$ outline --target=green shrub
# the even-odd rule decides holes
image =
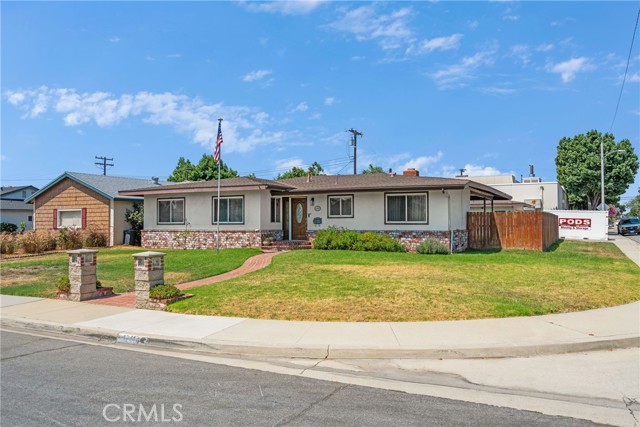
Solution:
[[[4,222],[0,222],[0,232],[2,232],[13,233],[17,231],[18,227],[16,224]]]
[[[385,234],[380,234],[372,232],[359,233],[357,241],[353,248],[354,250],[361,251],[373,251],[396,252],[405,252],[406,250],[404,246],[398,241]]]
[[[405,248],[396,240],[386,235],[369,232],[360,233],[352,230],[340,229],[333,227],[326,228],[328,229],[318,231],[316,238],[313,243],[314,249],[329,250],[345,250],[370,251],[404,252]]]
[[[18,244],[17,237],[13,233],[3,232],[0,235],[0,253],[5,254],[13,254],[17,248]]]
[[[64,292],[69,292],[70,290],[70,280],[68,276],[65,276],[58,279],[55,286],[59,291]]]
[[[34,254],[56,249],[56,239],[54,233],[49,230],[32,230],[30,231],[26,231],[18,236],[18,240],[19,244],[23,249],[25,253]]]
[[[58,248],[65,250],[70,250],[81,249],[83,245],[84,238],[82,229],[76,228],[62,228],[57,238]]]
[[[426,239],[418,245],[416,249],[417,253],[422,254],[448,254],[449,252],[445,246],[439,242],[433,239]]]
[[[172,285],[163,284],[165,285],[159,285],[155,286],[150,289],[150,298],[159,299],[167,299],[172,298],[181,294],[182,293],[179,289]]]
[[[84,240],[84,247],[107,247],[107,236],[104,234],[94,230],[89,230],[86,234]]]
[[[102,284],[100,280],[97,279],[96,282],[96,288],[102,288]]]

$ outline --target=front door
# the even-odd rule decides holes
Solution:
[[[307,240],[307,202],[306,198],[292,198],[291,201],[291,240]]]

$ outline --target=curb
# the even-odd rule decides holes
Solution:
[[[222,341],[206,341],[156,336],[142,336],[98,329],[83,328],[50,322],[4,316],[0,321],[0,327],[50,333],[56,335],[62,335],[86,339],[102,343],[132,345],[157,349],[191,351],[230,355],[319,359],[471,359],[527,357],[619,349],[640,348],[640,336],[633,336],[562,343],[544,343],[540,344],[447,349],[437,348],[358,348],[322,346],[307,346],[289,347],[274,345],[267,346],[260,344],[239,344]]]

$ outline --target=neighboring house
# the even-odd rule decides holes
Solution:
[[[23,221],[26,225],[26,230],[33,229],[33,207],[30,203],[25,203],[25,199],[39,190],[35,187],[30,185],[28,186],[22,186],[0,187],[0,222],[11,223],[19,227]]]
[[[525,178],[519,183],[513,175],[495,175],[493,176],[480,176],[456,177],[456,179],[472,180],[492,187],[511,196],[513,202],[501,202],[499,206],[495,206],[496,211],[540,210],[545,211],[560,210],[569,209],[567,193],[563,186],[556,182],[544,182],[538,177],[533,176]],[[481,203],[473,203],[471,211],[482,212],[484,207]]]
[[[276,181],[246,177],[221,179],[220,212],[220,247],[259,247],[267,237],[277,241],[306,241],[314,238],[317,231],[331,226],[362,231],[374,231],[391,235],[412,249],[426,238],[434,238],[444,243],[454,251],[463,251],[467,246],[466,220],[471,201],[476,199],[509,200],[509,196],[491,187],[469,180],[423,177],[414,169],[410,169],[401,176],[382,174],[323,176],[310,176]],[[216,244],[218,198],[216,181],[189,182],[121,191],[120,195],[144,197],[145,227],[142,233],[142,246],[152,248],[168,248],[184,246],[190,248],[213,248]]]
[[[162,186],[155,177],[149,180],[71,172],[65,172],[26,200],[34,205],[34,229],[39,230],[56,230],[68,227],[79,227],[85,229],[90,229],[104,234],[108,237],[109,245],[115,245],[122,244],[124,231],[130,227],[125,218],[126,210],[131,208],[135,202],[143,202],[142,197],[120,196],[118,191],[145,186]]]

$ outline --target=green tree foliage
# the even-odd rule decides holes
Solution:
[[[203,181],[216,180],[218,177],[218,166],[213,155],[208,154],[204,154],[197,165],[192,164],[189,159],[185,160],[184,157],[179,157],[177,165],[173,172],[167,179],[170,182],[197,181]],[[221,178],[227,178],[238,177],[238,172],[228,167],[222,160],[220,163],[221,168],[220,172]]]
[[[382,167],[378,166],[374,166],[373,164],[369,164],[369,167],[361,172],[363,173],[361,174],[368,174],[385,173]]]
[[[629,140],[624,139],[616,143],[612,134],[603,134],[593,129],[585,135],[580,134],[570,138],[564,137],[560,140],[557,148],[556,165],[558,182],[566,188],[571,209],[596,209],[601,202],[601,178],[600,141],[604,142],[605,164],[605,191],[606,203],[617,205],[621,196],[633,182],[639,166],[638,158]]]
[[[132,209],[126,209],[125,218],[126,222],[130,224],[132,230],[142,230],[144,227],[144,207],[143,203],[134,202]]]
[[[628,216],[636,217],[640,217],[640,188],[639,190],[639,194],[633,199],[630,202],[625,205],[626,209],[628,209]]]
[[[306,171],[303,169],[295,166],[290,170],[279,175],[274,179],[278,180],[307,176],[308,172],[309,173],[314,176],[324,175],[324,170],[318,162],[314,162]]]

